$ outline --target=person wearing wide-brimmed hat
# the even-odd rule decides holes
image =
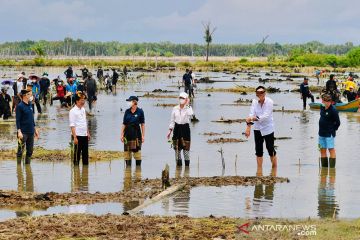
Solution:
[[[23,150],[26,145],[26,151],[25,164],[30,164],[31,158],[33,153],[34,137],[39,138],[39,133],[36,127],[35,128],[35,123],[33,111],[31,102],[33,98],[31,90],[23,89],[20,93],[22,100],[16,108],[16,121],[18,142],[17,163],[20,164],[22,160]]]
[[[320,97],[322,97],[322,105],[320,109],[319,130],[318,135],[319,133],[319,144],[321,155],[321,166],[326,167],[330,166],[330,168],[334,168],[336,164],[335,140],[336,132],[340,125],[340,121],[338,112],[332,104],[332,96],[329,94],[324,94]],[[327,153],[327,149],[330,153],[330,157],[328,160]]]
[[[41,106],[40,103],[40,87],[39,82],[40,78],[36,75],[35,74],[31,74],[29,77],[29,81],[27,85],[30,86],[31,86],[32,90],[33,98],[34,96],[34,100],[33,102],[35,103],[38,113],[41,114],[42,112]],[[33,111],[35,110],[33,107]]]
[[[124,158],[127,167],[131,166],[132,154],[136,161],[136,165],[140,166],[142,161],[141,154],[141,147],[145,140],[145,120],[144,111],[138,107],[138,103],[139,99],[135,96],[130,96],[127,100],[129,108],[124,112],[123,122],[121,130],[121,140],[124,144]]]
[[[168,140],[173,132],[172,142],[175,152],[175,158],[177,166],[182,166],[181,151],[183,151],[185,166],[189,166],[190,162],[190,148],[191,142],[190,125],[189,127],[190,119],[194,113],[192,108],[189,104],[190,101],[188,93],[182,92],[179,96],[179,105],[175,106],[172,111],[168,134],[167,135]]]

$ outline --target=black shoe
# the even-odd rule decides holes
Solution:
[[[185,160],[185,166],[189,166],[190,164],[190,160]]]
[[[177,160],[176,166],[177,165],[178,166],[182,166],[182,160]]]
[[[26,157],[25,160],[25,164],[30,164],[31,160],[30,157]]]
[[[131,160],[125,160],[126,166],[127,167],[131,167]]]
[[[141,164],[142,160],[136,160],[136,166],[141,166]]]

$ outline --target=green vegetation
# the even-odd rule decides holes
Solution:
[[[114,41],[110,42],[86,42],[80,39],[65,38],[63,41],[31,41],[31,40],[16,42],[7,42],[0,44],[0,57],[13,56],[33,56],[37,54],[33,50],[34,46],[42,49],[47,56],[139,56],[164,56],[168,57],[175,56],[206,56],[206,44],[178,44],[169,42],[149,43],[122,43]],[[355,47],[351,42],[335,45],[328,45],[315,41],[302,44],[291,44],[265,43],[266,36],[261,43],[249,44],[211,44],[211,56],[235,56],[239,57],[243,56],[247,57],[266,56],[272,55],[283,56],[287,56],[296,49],[300,49],[305,52],[324,54],[343,55],[347,53]]]

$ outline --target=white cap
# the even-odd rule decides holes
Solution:
[[[180,93],[179,97],[182,98],[187,99],[188,98],[188,94],[184,92]]]

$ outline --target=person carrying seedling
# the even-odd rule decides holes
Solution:
[[[22,100],[16,108],[16,121],[18,142],[17,161],[18,164],[21,164],[23,153],[24,146],[26,147],[26,151],[25,164],[30,164],[32,153],[33,155],[34,137],[36,140],[39,136],[39,130],[35,127],[35,123],[33,111],[33,106],[31,103],[33,99],[32,92],[31,90],[21,90],[20,94],[22,99]]]

